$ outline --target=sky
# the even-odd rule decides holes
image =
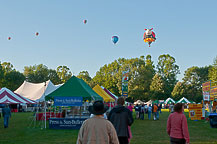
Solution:
[[[0,62],[11,62],[16,70],[23,72],[25,66],[31,66],[41,64],[45,64],[48,68],[55,69],[61,65],[66,65],[74,75],[78,75],[82,71],[88,71],[92,78],[103,65],[111,63],[119,58],[124,58],[128,59],[142,56],[151,55],[156,66],[158,57],[163,54],[168,54],[174,57],[181,73],[178,77],[179,80],[183,79],[184,71],[193,66],[203,67],[204,66],[212,65],[214,59],[217,55],[217,0],[157,0],[153,1],[143,0],[50,0],[0,0]],[[143,40],[144,28],[152,28],[156,35],[157,40],[149,47]],[[111,39],[114,35],[118,36],[119,40],[115,46]],[[82,23],[86,18],[87,24]],[[34,35],[39,31],[39,36]],[[11,40],[7,39],[11,36]]]

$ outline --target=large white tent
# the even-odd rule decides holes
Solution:
[[[25,81],[24,82],[16,91],[13,91],[16,93],[31,100],[33,100],[37,102],[41,102],[45,100],[45,96],[46,96],[52,92],[54,91],[62,85],[58,85],[56,86],[49,80],[43,83],[32,83]]]

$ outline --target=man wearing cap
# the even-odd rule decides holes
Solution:
[[[125,101],[126,100],[122,97],[119,97],[117,101],[117,106],[112,109],[108,116],[108,120],[111,121],[115,128],[118,136],[119,142],[121,144],[127,144],[129,143],[128,138],[130,138],[130,132],[128,128],[128,126],[131,126],[133,122],[133,117],[131,112],[130,111],[130,110],[123,106]]]
[[[118,138],[114,127],[113,127],[112,123],[105,119],[104,118],[103,114],[109,109],[105,107],[102,101],[95,101],[92,107],[91,105],[89,108],[90,113],[94,114],[94,116],[84,121],[81,127],[78,135],[77,144],[119,144]]]

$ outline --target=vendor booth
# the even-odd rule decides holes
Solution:
[[[55,106],[59,106],[63,107],[62,118],[49,118],[49,128],[54,129],[79,129],[81,125],[85,119],[89,118],[89,113],[82,108],[83,104],[87,101],[104,100],[100,96],[87,85],[83,80],[78,78],[74,76],[72,76],[66,83],[46,97],[46,100],[51,100],[55,103],[52,104]]]

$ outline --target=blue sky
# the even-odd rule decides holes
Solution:
[[[28,66],[42,63],[50,68],[55,69],[60,65],[67,65],[76,76],[80,71],[87,70],[92,77],[104,64],[108,64],[119,58],[134,58],[149,54],[152,56],[153,61],[157,64],[158,57],[162,54],[169,54],[175,58],[177,65],[179,65],[181,72],[177,79],[182,79],[185,70],[190,67],[195,66],[205,66],[213,64],[213,60],[217,55],[217,0],[158,0],[154,1],[138,0],[76,0],[39,0],[35,1],[31,0],[0,0],[0,38],[1,62],[11,62],[18,71],[23,72],[24,66]],[[144,28],[153,28],[157,38],[156,42],[149,47],[143,41]],[[114,46],[110,38],[114,35],[120,36],[117,44]],[[83,24],[83,19],[87,19],[87,24]],[[39,36],[35,37],[35,32],[39,32]],[[13,39],[7,40],[8,36]]]

